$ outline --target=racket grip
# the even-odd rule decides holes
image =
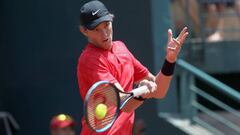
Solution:
[[[144,86],[139,87],[131,91],[133,93],[133,97],[138,97],[142,95],[143,94],[148,92],[148,88],[145,84]]]

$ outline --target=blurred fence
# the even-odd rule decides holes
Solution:
[[[229,99],[234,100],[235,106],[240,107],[240,92],[228,86],[217,80],[195,67],[183,60],[178,60],[177,63],[183,70],[181,74],[180,91],[180,102],[181,114],[185,117],[189,118],[193,122],[201,125],[211,131],[215,134],[222,135],[228,134],[235,135],[240,134],[240,113],[239,108],[235,108],[231,105],[216,97],[216,93],[219,92],[223,94],[226,98],[229,97]],[[214,88],[210,90],[204,90],[198,87],[195,82],[196,78],[197,78],[212,86]],[[199,102],[198,97],[204,98],[204,99],[209,101],[209,104],[203,104]],[[208,108],[210,105],[219,107],[221,111]],[[215,91],[211,93],[208,91]]]

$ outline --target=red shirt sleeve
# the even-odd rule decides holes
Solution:
[[[148,69],[139,62],[130,51],[129,51],[124,43],[120,41],[123,45],[130,55],[132,59],[134,68],[134,82],[136,82],[143,79],[145,77],[149,74],[149,73]]]
[[[132,55],[133,57],[132,56],[134,67],[134,82],[141,80],[149,74],[149,72],[147,68],[145,67]]]
[[[96,82],[102,80],[106,80],[112,83],[116,83],[117,81],[112,75],[110,72],[107,64],[105,60],[100,57],[95,57],[89,56],[89,57],[81,59],[80,60],[79,62],[77,71],[78,81],[80,88],[80,93],[82,97],[82,99],[84,99],[87,92],[90,87]]]

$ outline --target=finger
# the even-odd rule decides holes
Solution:
[[[173,50],[175,50],[177,47],[181,46],[180,42],[178,40],[174,38],[172,38],[172,42],[168,45],[168,49]]]
[[[187,32],[188,28],[186,27],[184,27],[177,38],[177,40],[181,39],[183,35]]]
[[[178,39],[173,38],[174,43],[178,46],[180,46],[180,41],[176,40]]]
[[[150,81],[149,80],[146,84],[146,86],[147,86],[150,93],[152,92],[152,86]]]
[[[142,86],[147,84],[147,80],[142,80],[139,84],[139,86]]]
[[[168,43],[172,41],[172,30],[170,29],[168,29]]]
[[[174,44],[177,44],[173,41],[169,44],[168,44],[167,48],[171,50],[175,50],[177,47],[178,46]],[[174,40],[174,39],[173,38],[173,40]]]
[[[154,82],[150,82],[152,83],[153,91],[152,89],[153,92],[157,91],[157,84]]]
[[[183,33],[185,34],[182,36],[183,37],[178,40],[180,43],[181,44],[183,44],[185,42],[186,38],[189,34],[189,32],[185,32],[187,33]]]
[[[188,28],[186,27],[184,27],[178,36],[178,38],[181,38],[184,34],[185,33],[187,32]]]
[[[152,94],[155,90],[156,92],[156,83],[151,81],[149,81],[149,85],[151,89],[150,88],[151,92]]]

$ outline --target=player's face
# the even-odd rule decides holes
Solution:
[[[60,128],[52,130],[51,133],[53,135],[75,135],[75,134],[74,130],[70,127],[65,127],[67,128]]]
[[[85,32],[85,37],[86,35],[88,39],[90,43],[91,43],[100,48],[105,49],[111,49],[112,45],[112,22],[110,21],[105,21],[107,22],[103,22],[98,25],[97,26],[97,27],[92,30],[90,30],[86,29]]]

